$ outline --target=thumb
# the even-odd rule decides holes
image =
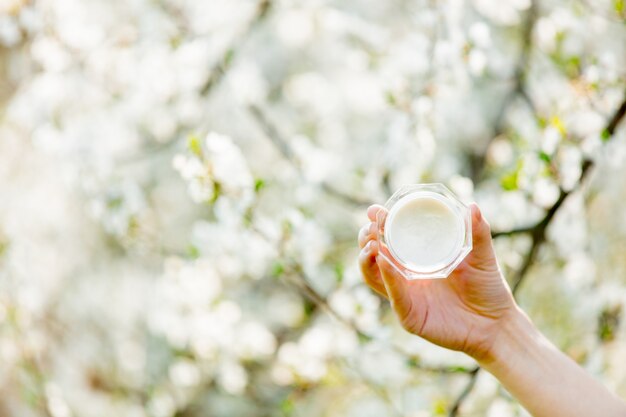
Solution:
[[[468,262],[473,266],[479,269],[489,270],[495,268],[497,269],[497,263],[493,246],[490,226],[486,220],[482,215],[480,209],[476,203],[472,203],[470,206],[472,215],[472,234],[473,246],[472,251],[468,257]]]
[[[380,270],[383,283],[392,306],[400,318],[407,316],[407,312],[410,308],[410,299],[408,289],[408,281],[402,275],[389,261],[380,251],[376,258],[376,262]]]

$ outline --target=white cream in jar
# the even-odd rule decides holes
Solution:
[[[412,270],[424,272],[432,272],[444,268],[458,256],[464,243],[466,228],[463,216],[447,198],[437,193],[425,191],[406,195],[393,204],[386,218],[384,234],[390,253],[404,266]]]

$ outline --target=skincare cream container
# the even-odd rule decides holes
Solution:
[[[419,184],[403,186],[385,204],[386,209],[378,212],[378,238],[380,253],[406,278],[410,280],[417,279],[446,278],[463,260],[472,249],[472,235],[471,210],[442,184]]]

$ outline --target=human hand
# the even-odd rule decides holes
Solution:
[[[369,207],[367,214],[370,220],[360,231],[358,239],[361,250],[359,257],[360,267],[366,283],[374,290],[389,300],[402,325],[406,330],[443,347],[464,352],[480,361],[488,356],[505,322],[518,311],[510,289],[499,269],[492,243],[490,228],[476,204],[471,204],[473,249],[447,279],[406,280],[379,252],[377,237],[377,213],[385,207],[377,205]]]

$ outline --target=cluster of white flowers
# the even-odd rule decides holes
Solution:
[[[307,384],[318,382],[329,374],[329,360],[339,357],[346,357],[354,353],[357,346],[357,340],[355,334],[338,325],[325,322],[313,325],[306,330],[298,341],[283,343],[277,355],[277,360],[272,370],[273,381],[281,385],[290,385],[299,381]]]
[[[197,203],[213,202],[223,194],[233,199],[249,203],[252,196],[254,184],[253,178],[248,168],[246,160],[240,150],[229,137],[211,132],[202,144],[195,138],[190,139],[190,155],[179,154],[174,157],[173,166],[188,183],[188,192],[193,201]]]
[[[564,191],[573,192],[555,215],[520,294],[520,303],[557,344],[626,396],[625,261],[626,218],[623,213],[626,142],[624,123],[608,141],[607,120],[624,99],[626,66],[623,2],[558,2],[554,0],[343,1],[243,0],[0,0],[0,384],[4,389],[0,415],[172,417],[176,415],[425,416],[446,414],[467,375],[419,371],[421,367],[472,368],[472,360],[406,334],[397,323],[386,301],[361,283],[355,239],[368,203],[382,203],[400,184],[443,181],[465,201],[477,200],[495,231],[535,225]],[[508,416],[525,415],[487,374],[481,375],[462,409],[467,415]],[[525,235],[497,238],[496,247],[503,270],[509,275],[523,264],[530,238]],[[579,184],[585,159],[597,161],[583,188]]]

